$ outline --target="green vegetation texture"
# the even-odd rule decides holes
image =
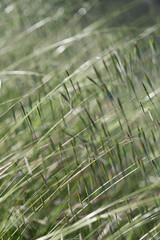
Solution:
[[[0,0],[0,7],[0,239],[5,240],[48,240],[156,240],[160,239],[160,106],[160,5],[158,0],[93,0],[89,1],[57,0]]]

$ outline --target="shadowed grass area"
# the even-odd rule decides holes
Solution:
[[[82,240],[125,239],[130,240],[141,239],[159,239],[160,233],[159,209],[160,159],[159,141],[160,113],[159,107],[160,99],[159,70],[160,19],[159,14],[160,6],[158,1],[137,0],[103,1],[67,1],[53,0],[22,1],[2,0],[0,4],[0,179],[0,239],[37,239],[41,240],[50,239],[77,239]]]

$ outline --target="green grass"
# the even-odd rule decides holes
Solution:
[[[160,175],[160,143],[160,111],[159,107],[160,99],[159,69],[160,59],[160,19],[159,15],[160,5],[155,1],[137,0],[102,1],[94,0],[90,1],[30,0],[2,0],[0,4],[0,153],[0,240],[19,239],[26,240],[35,239],[88,240],[121,239],[133,240],[137,239],[154,240],[160,238],[160,197],[159,193]]]

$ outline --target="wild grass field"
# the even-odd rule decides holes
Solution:
[[[159,0],[82,0],[78,1],[68,0],[0,0],[0,7],[0,240],[29,240],[33,239],[44,240],[48,239],[53,240],[156,240],[160,239],[160,109],[160,4]]]

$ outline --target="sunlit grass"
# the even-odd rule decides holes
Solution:
[[[146,0],[124,1],[89,1],[53,1],[16,1],[2,1],[0,5],[1,18],[0,33],[0,146],[0,239],[80,239],[127,239],[131,240],[140,239],[159,239],[159,208],[160,160],[159,139],[160,114],[159,105],[160,98],[159,73],[159,36],[160,32],[159,5],[155,2],[149,5]]]

